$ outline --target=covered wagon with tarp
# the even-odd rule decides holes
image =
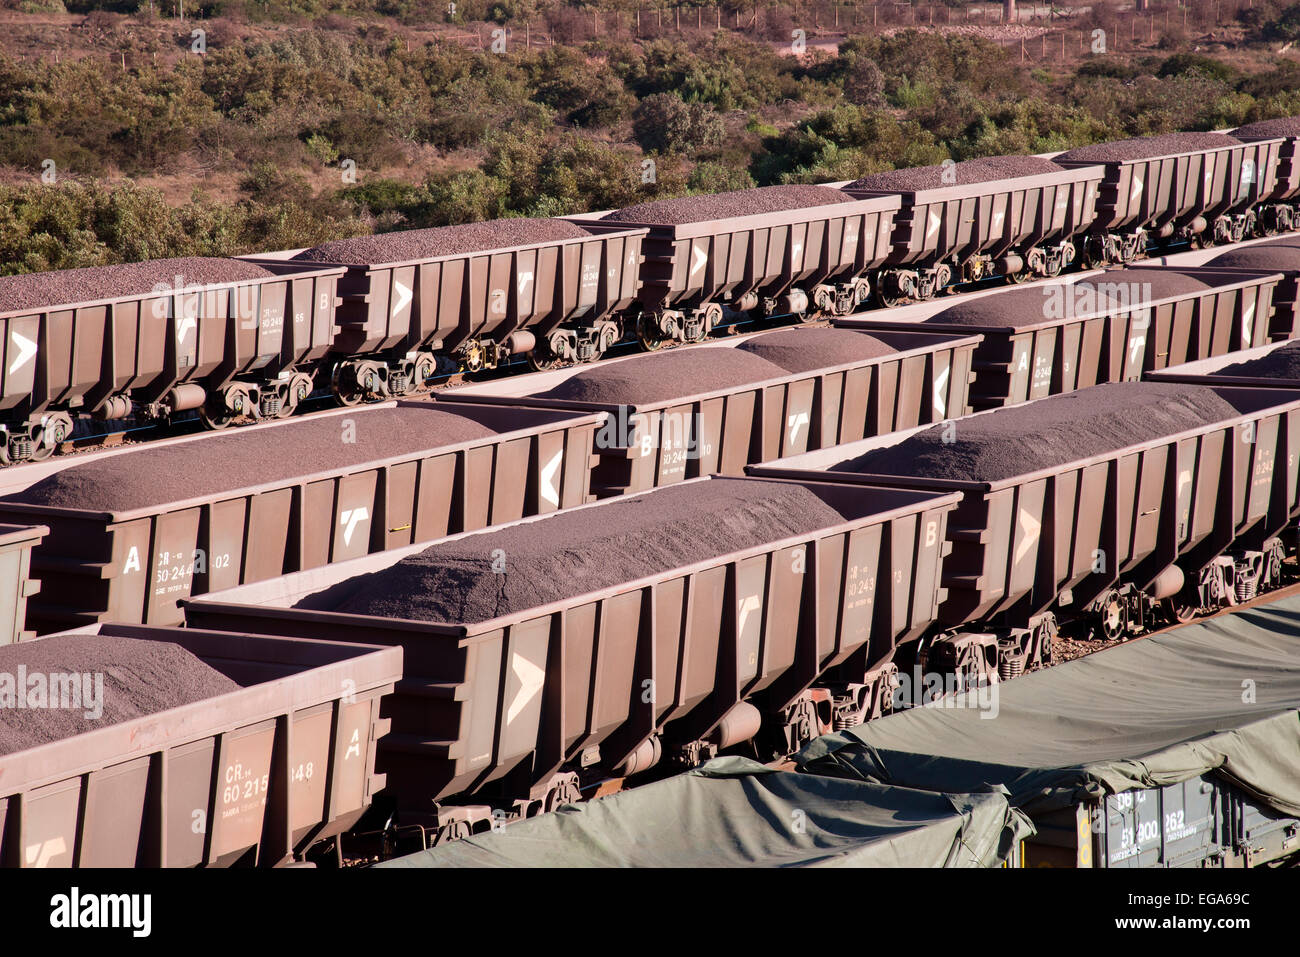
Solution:
[[[1001,684],[995,710],[949,698],[947,707],[920,708],[816,739],[795,759],[804,772],[909,788],[954,792],[1006,787],[1012,806],[1031,816],[1038,834],[1026,844],[1025,863],[1076,866],[1250,866],[1282,859],[1300,850],[1300,595],[1190,625]]]
[[[690,772],[440,846],[378,865],[382,867],[800,867],[823,866],[886,867],[992,867],[1012,858],[1031,829],[1025,817],[1008,806],[1005,793],[944,794],[776,770],[748,759],[726,756]]]

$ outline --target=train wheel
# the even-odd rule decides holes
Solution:
[[[1118,592],[1111,590],[1098,602],[1098,619],[1097,628],[1104,639],[1110,641],[1117,641],[1124,637],[1126,630],[1126,614],[1125,604],[1122,597]]]
[[[548,352],[544,352],[540,349],[535,349],[527,353],[527,362],[531,371],[551,371],[561,366],[562,359]]]
[[[906,297],[898,296],[891,296],[882,292],[878,292],[877,297],[877,301],[882,308],[893,308],[903,304],[908,301]]]
[[[1007,283],[1011,285],[1020,285],[1029,281],[1033,278],[1033,274],[1028,269],[1024,269],[1019,272],[1013,273],[1007,273],[1005,276]]]
[[[63,413],[55,413],[45,420],[33,444],[31,455],[31,459],[37,461],[46,459],[52,455],[62,443],[72,435],[73,429],[73,423],[69,416]]]
[[[1201,609],[1177,596],[1176,596],[1166,600],[1166,614],[1171,623],[1187,623],[1194,619],[1199,613]]]
[[[215,431],[223,430],[233,425],[237,417],[234,413],[227,411],[216,413],[211,413],[205,408],[199,411],[200,418],[206,428]]]
[[[58,444],[57,442],[47,442],[42,434],[42,439],[33,445],[32,451],[30,457],[30,461],[41,461],[50,457],[56,449]]]
[[[340,404],[350,407],[359,406],[364,400],[364,395],[355,386],[355,378],[350,369],[341,364],[335,366],[331,379],[331,389]]]
[[[412,378],[409,393],[419,393],[428,391],[430,387],[427,381],[434,376],[436,369],[436,364],[433,356],[425,356],[418,359],[414,365]]]

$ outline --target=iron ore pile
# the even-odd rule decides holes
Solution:
[[[447,623],[483,622],[774,541],[843,523],[843,516],[804,486],[714,478],[703,482],[667,487],[638,496],[465,537],[434,546],[378,572],[359,577],[333,610],[346,613]],[[507,556],[504,573],[493,572],[493,554]]]
[[[1210,288],[1210,284],[1195,276],[1164,269],[1140,269],[1111,269],[1097,276],[1080,279],[1076,285],[1109,293],[1122,304],[1134,305],[1144,302],[1197,293]]]
[[[1067,315],[1087,315],[1113,307],[1117,303],[1100,290],[1090,291],[1085,299],[1075,292],[1076,284],[1070,283],[1055,291],[1049,286],[1036,287],[999,292],[996,296],[975,298],[958,303],[923,320],[923,324],[1020,329]],[[1076,307],[1076,302],[1087,303],[1081,309]]]
[[[832,187],[812,185],[785,185],[739,190],[715,194],[689,196],[644,203],[610,212],[601,218],[608,222],[665,226],[690,224],[712,220],[764,214],[808,207],[853,202],[854,198]]]
[[[1300,380],[1300,342],[1292,341],[1263,356],[1221,367],[1216,374],[1227,376],[1254,377]]]
[[[788,373],[801,373],[872,360],[898,352],[896,348],[868,334],[848,329],[830,328],[793,328],[752,337],[738,345],[735,351],[743,351],[768,361]]]
[[[1100,163],[1134,161],[1182,153],[1239,145],[1241,141],[1230,135],[1200,132],[1181,132],[1148,137],[1140,137],[1080,147],[1063,153],[1054,158],[1059,162]]]
[[[1300,117],[1285,117],[1254,122],[1240,127],[1232,131],[1232,136],[1244,138],[1293,137],[1300,136]]]
[[[208,436],[202,440],[140,449],[62,469],[5,499],[26,504],[93,509],[120,512],[292,479],[385,458],[468,442],[495,434],[492,430],[465,416],[424,406],[355,410],[348,418],[354,423],[345,431],[344,420],[337,417],[303,418],[287,426]]]
[[[169,289],[258,280],[274,275],[270,271],[256,264],[237,259],[210,257],[179,258],[0,277],[0,313],[12,313],[17,311],[58,305],[111,299],[153,292],[161,286]]]
[[[785,373],[781,368],[759,357],[736,349],[720,348],[675,350],[661,355],[645,355],[600,365],[577,373],[539,396],[549,398],[588,403],[636,405],[669,400],[736,387],[783,377]]]
[[[1159,383],[1112,383],[975,416],[957,423],[955,433],[942,425],[920,432],[892,446],[873,450],[837,466],[833,470],[868,474],[905,475],[935,479],[992,482],[1111,452],[1119,448],[1237,416],[1237,408],[1208,387]]]
[[[1060,172],[1064,169],[1052,161],[1032,156],[1003,156],[964,161],[948,165],[944,164],[900,169],[866,176],[851,183],[845,189],[869,191],[902,191],[907,192],[942,188],[946,186],[967,185]]]
[[[85,717],[92,708],[83,688],[82,707],[6,708],[0,727],[0,755],[16,752],[143,716],[239,690],[240,685],[175,643],[97,635],[66,634],[53,636],[39,641],[0,646],[0,674],[17,675],[23,667],[27,675],[71,674],[76,677],[102,675],[102,715],[97,719]]]
[[[851,330],[831,328],[796,328],[753,336],[733,348],[684,349],[660,354],[632,357],[578,372],[545,392],[537,393],[539,397],[605,405],[616,404],[635,406],[735,388],[806,372],[874,359],[897,352],[895,348],[872,336]]]
[[[298,253],[294,259],[303,261],[355,265],[368,265],[426,259],[518,246],[591,237],[591,233],[575,223],[556,219],[513,218],[425,229],[393,232],[331,241]]]
[[[1220,255],[1209,262],[1207,266],[1253,269],[1286,272],[1300,271],[1300,238],[1288,237],[1282,240],[1231,250]]]

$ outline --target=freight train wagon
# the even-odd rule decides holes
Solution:
[[[1255,122],[1233,130],[1231,135],[1244,142],[1280,139],[1271,191],[1261,194],[1257,215],[1259,231],[1265,235],[1295,230],[1300,223],[1300,117],[1288,117]]]
[[[311,390],[314,364],[328,353],[332,341],[337,282],[343,269],[294,267],[277,273],[251,263],[219,258],[181,258],[132,264],[0,277],[0,341],[4,350],[0,374],[0,464],[47,456],[74,432],[74,415],[106,420],[161,417],[197,409],[210,427],[221,428],[237,421],[289,416]]]
[[[176,624],[182,619],[177,602],[190,596],[579,504],[589,500],[594,443],[605,414],[559,410],[513,410],[467,402],[436,407],[407,400],[228,432],[171,440],[126,451],[95,453],[31,467],[32,484],[23,485],[24,469],[13,470],[0,506],[4,520],[46,524],[51,532],[34,550],[33,567],[46,581],[45,593],[31,602],[30,623],[44,633],[104,621]]]
[[[981,344],[979,335],[890,330],[873,335],[854,331],[807,327],[733,338],[691,349],[608,360],[594,367],[576,367],[439,391],[435,399],[453,409],[460,402],[609,415],[597,436],[591,490],[602,497],[716,473],[739,475],[747,464],[968,414],[973,355]]]
[[[380,744],[379,770],[388,776],[387,796],[404,818],[450,834],[497,811],[523,816],[576,798],[579,776],[625,776],[657,765],[689,767],[755,737],[770,754],[785,754],[833,725],[829,693],[809,690],[822,672],[836,663],[890,661],[896,645],[926,631],[935,621],[946,518],[960,498],[954,494],[878,489],[867,495],[843,485],[714,478],[691,480],[652,491],[196,598],[185,604],[190,626],[403,645],[406,675],[389,706],[393,733]]]
[[[1048,660],[1053,636],[1063,620],[1113,640],[1250,597],[1280,583],[1288,542],[1300,505],[1300,392],[1160,383],[1117,383],[982,413],[960,420],[806,454],[747,468],[749,475],[960,494],[962,502],[949,518],[937,627],[915,649],[918,656],[970,677],[1013,676]],[[845,698],[863,679],[857,672],[841,672]]]
[[[1052,157],[1055,163],[1070,168],[1104,168],[1095,217],[1083,247],[1085,264],[1127,263],[1144,255],[1151,244],[1188,241],[1193,247],[1238,241],[1255,234],[1255,206],[1275,191],[1281,138],[1254,139],[1246,143],[1232,136],[1215,133],[1177,133],[1083,146]]]
[[[384,779],[374,771],[376,743],[389,724],[380,714],[380,700],[402,676],[401,649],[343,643],[137,626],[103,625],[0,647],[0,670],[37,676],[55,672],[74,681],[59,684],[61,708],[35,707],[12,711],[0,730],[0,867],[127,867],[274,866],[299,860],[314,844],[348,830],[364,813]]]
[[[968,299],[918,321],[875,312],[836,321],[840,327],[880,334],[899,329],[957,334],[977,333],[983,338],[975,352],[971,405],[978,411],[1109,382],[1137,381],[1145,371],[1258,346],[1268,341],[1272,330],[1294,328],[1295,304],[1284,274],[1264,270],[1152,267],[1139,269],[1114,269],[1084,278]]]

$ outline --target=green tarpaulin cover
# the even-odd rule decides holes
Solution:
[[[815,740],[797,756],[800,770],[915,788],[958,792],[1005,786],[1014,805],[1033,815],[1113,792],[1169,785],[1211,772],[1286,815],[1300,816],[1300,596],[1183,627],[1022,677],[998,686],[988,709],[923,707]],[[972,693],[964,701],[979,703]]]
[[[662,867],[685,868],[747,866],[996,867],[1032,829],[1023,815],[1011,810],[1002,791],[954,796],[841,779],[778,771],[742,757],[719,758],[693,771],[482,834],[378,865],[382,867]]]

